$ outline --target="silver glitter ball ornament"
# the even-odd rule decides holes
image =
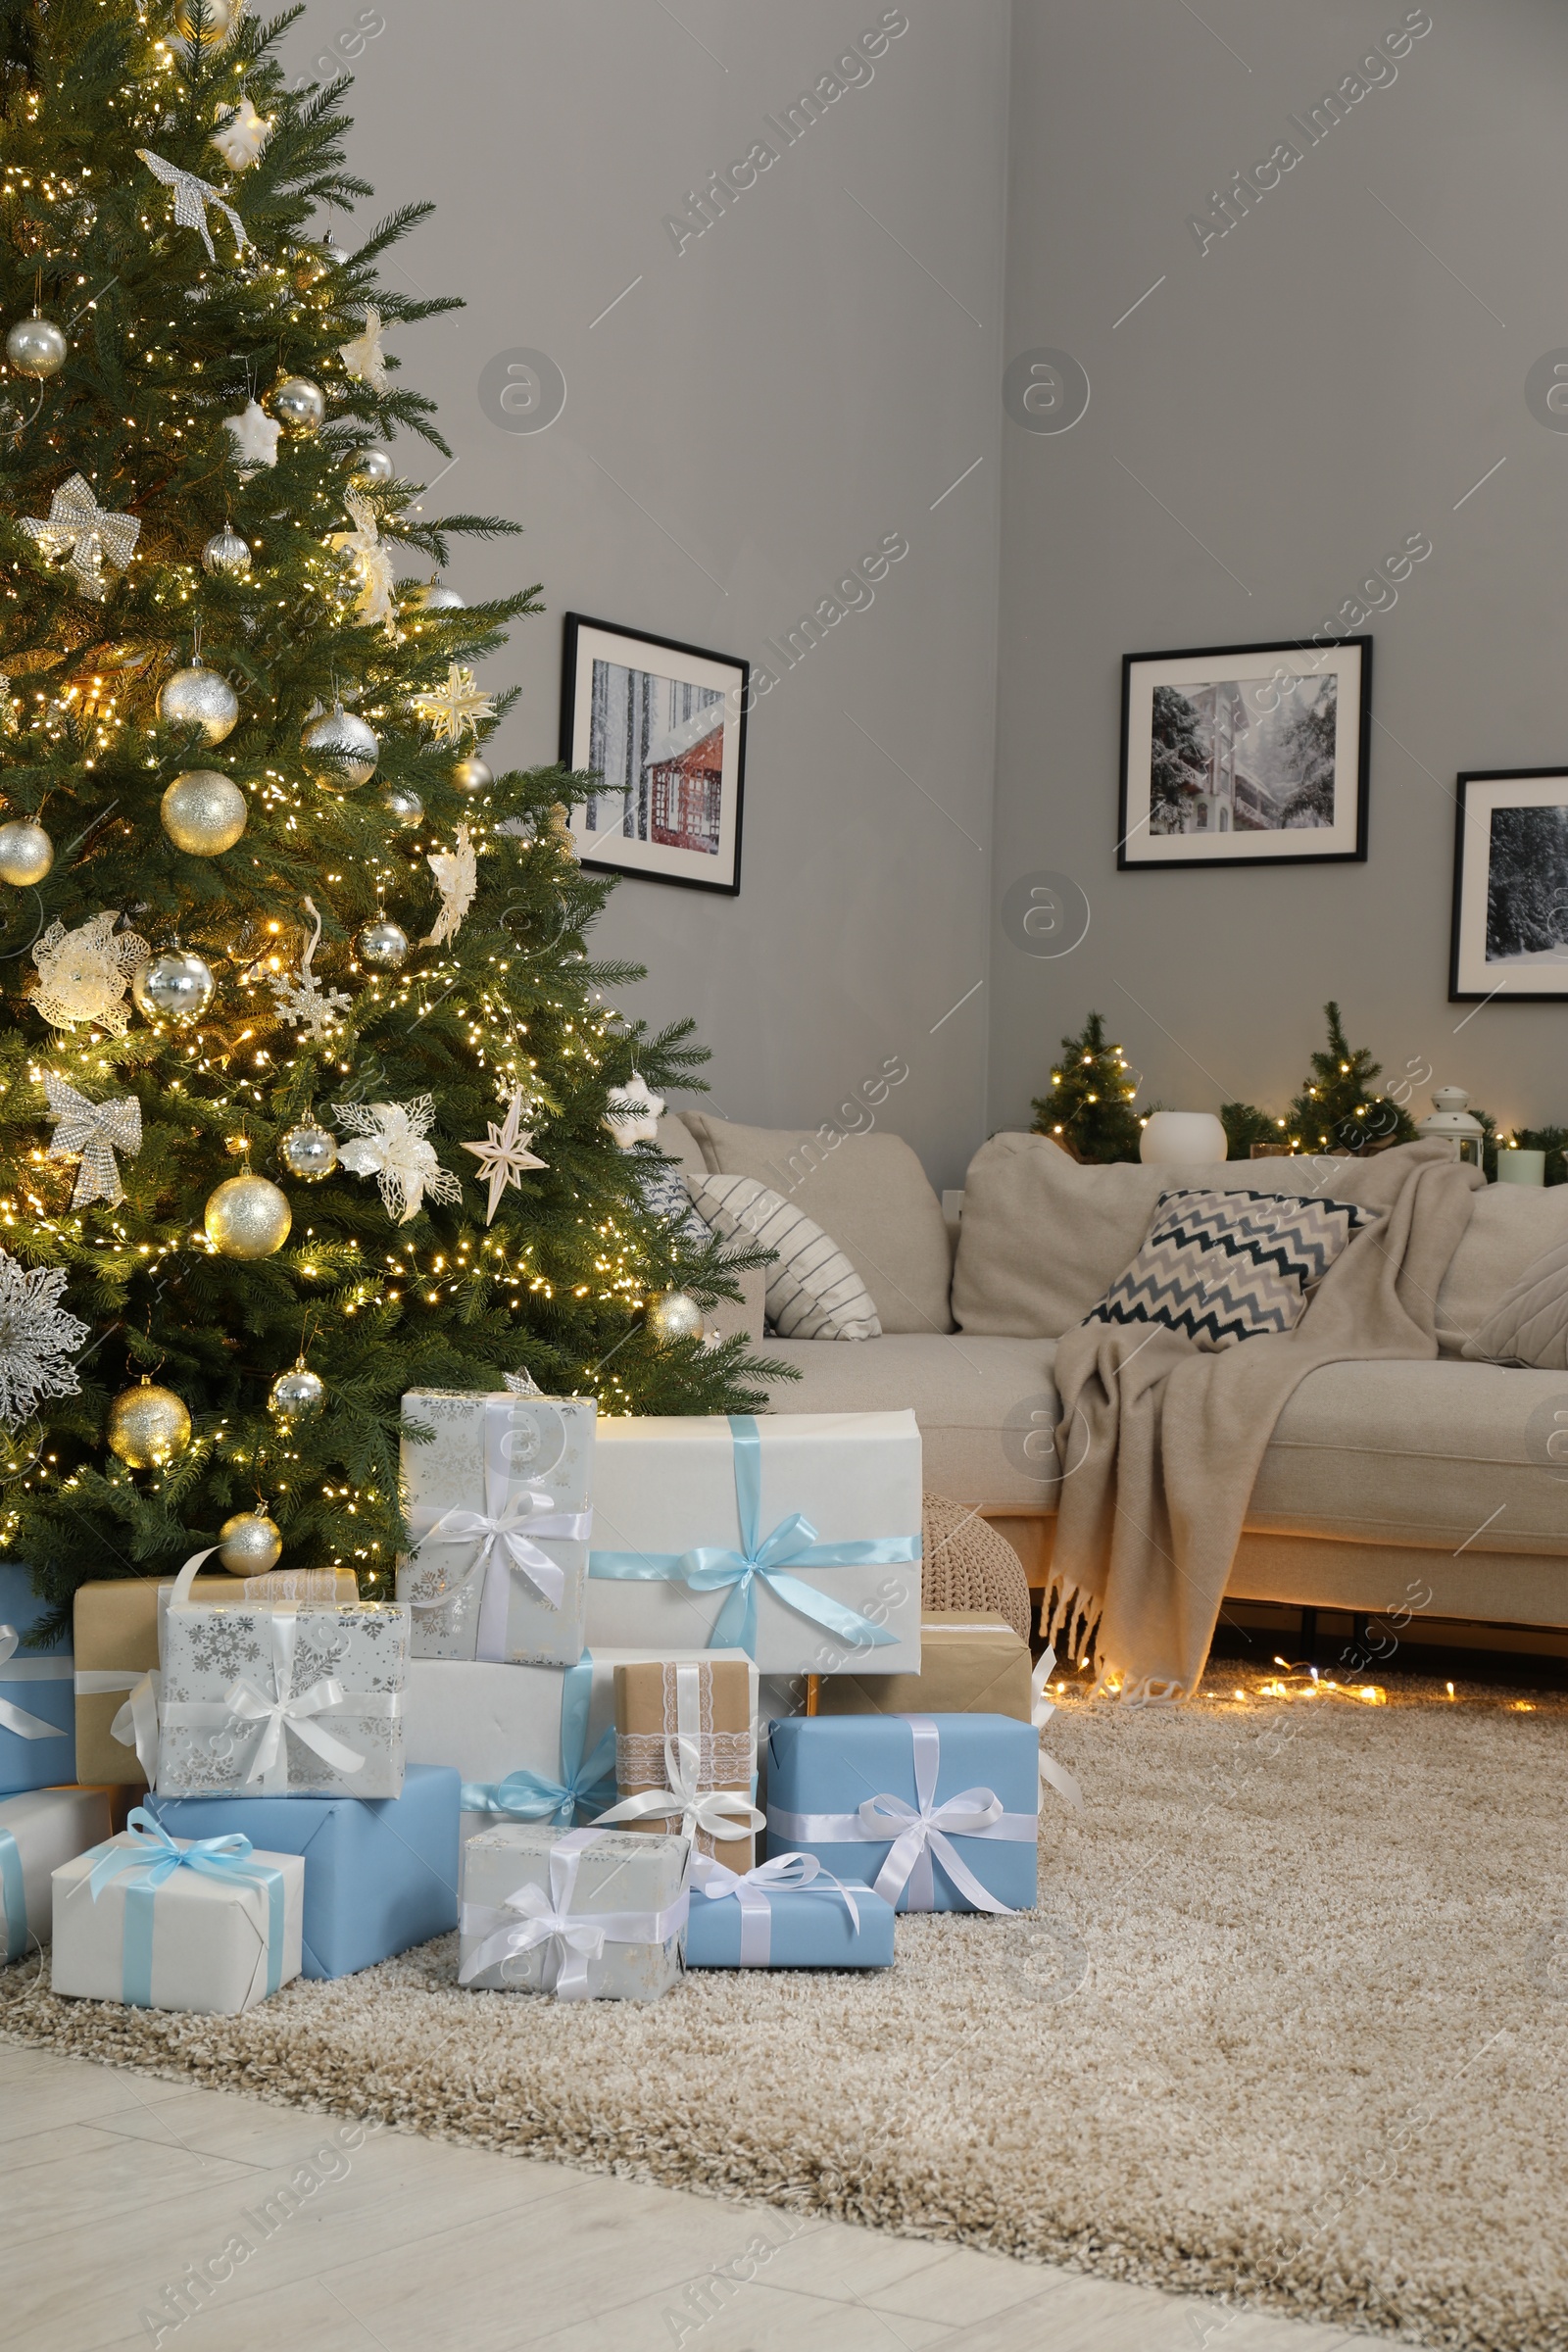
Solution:
[[[181,774],[167,788],[160,806],[164,828],[176,848],[195,857],[215,857],[233,847],[244,833],[248,815],[247,797],[230,778],[216,770],[198,769]]]
[[[161,687],[157,700],[157,717],[167,726],[199,729],[209,747],[223,741],[232,731],[239,717],[239,700],[225,677],[198,662],[172,674]]]
[[[465,601],[457,591],[439,580],[433,580],[414,590],[411,601],[418,610],[434,612],[465,609]]]
[[[220,1529],[219,1557],[223,1567],[233,1575],[246,1577],[269,1573],[281,1555],[282,1538],[276,1523],[264,1513],[258,1511],[234,1514]]]
[[[279,1157],[290,1174],[307,1184],[321,1181],[330,1174],[338,1162],[339,1149],[336,1138],[312,1118],[308,1118],[287,1131],[279,1142]]]
[[[212,576],[244,577],[250,572],[252,554],[249,544],[226,523],[205,543],[201,558],[204,569]]]
[[[407,829],[416,827],[421,822],[424,812],[423,802],[419,795],[409,787],[399,785],[388,787],[381,796],[381,806],[399,827]]]
[[[0,825],[0,881],[18,888],[36,885],[49,873],[54,860],[54,847],[45,830],[34,821],[18,819]]]
[[[393,480],[395,473],[394,462],[388,452],[373,448],[358,454],[354,462],[354,469],[358,479],[370,484],[380,484]]]
[[[407,935],[399,925],[389,917],[381,916],[362,929],[357,938],[358,952],[363,961],[377,969],[393,969],[401,966],[409,953],[410,943]]]
[[[276,386],[270,397],[273,416],[288,429],[305,436],[315,435],[325,421],[326,406],[324,394],[318,385],[306,376],[287,377]]]
[[[331,711],[310,722],[302,732],[301,745],[310,770],[318,783],[343,789],[355,789],[369,780],[379,758],[380,744],[372,729],[355,713],[346,711],[339,704]]]
[[[69,349],[65,332],[52,321],[34,314],[15,322],[7,334],[5,347],[7,361],[18,373],[40,380],[54,377],[65,364]]]
[[[240,1260],[254,1260],[273,1254],[287,1239],[292,1225],[292,1211],[286,1195],[267,1178],[247,1172],[220,1183],[208,1198],[204,1209],[204,1229],[219,1253]]]
[[[211,968],[201,956],[176,947],[164,951],[136,969],[131,980],[131,996],[138,1009],[150,1020],[167,1018],[180,1024],[199,1018],[211,1003],[217,986]]]
[[[703,1310],[695,1299],[681,1290],[657,1295],[648,1300],[645,1318],[647,1330],[659,1346],[667,1347],[683,1340],[702,1336],[705,1326]]]
[[[269,1407],[281,1422],[290,1424],[315,1417],[323,1408],[326,1395],[325,1384],[318,1374],[303,1365],[297,1365],[275,1377],[269,1394]]]
[[[469,756],[456,761],[449,772],[449,780],[454,788],[464,793],[474,794],[488,788],[493,781],[492,772],[485,761],[476,756]]]

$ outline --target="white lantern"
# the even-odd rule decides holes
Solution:
[[[1418,1124],[1417,1133],[1423,1139],[1440,1138],[1455,1142],[1460,1161],[1479,1167],[1483,1164],[1485,1131],[1479,1121],[1467,1111],[1468,1096],[1466,1089],[1446,1086],[1435,1091],[1433,1097],[1434,1114]]]

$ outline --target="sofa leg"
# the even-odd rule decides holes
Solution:
[[[1318,1612],[1315,1607],[1303,1606],[1300,1613],[1300,1640],[1302,1655],[1308,1660],[1315,1657],[1318,1635]]]

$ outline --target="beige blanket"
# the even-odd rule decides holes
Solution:
[[[1095,1628],[1100,1681],[1133,1699],[1178,1699],[1192,1694],[1201,1675],[1256,1474],[1280,1413],[1298,1384],[1318,1367],[1346,1358],[1435,1358],[1435,1306],[1439,1287],[1463,1234],[1482,1174],[1453,1160],[1451,1145],[1435,1140],[1396,1148],[1363,1162],[1338,1157],[1258,1166],[1255,1189],[1315,1193],[1386,1211],[1382,1223],[1357,1235],[1322,1281],[1296,1331],[1207,1351],[1162,1328],[1084,1324],[1061,1337],[1054,1370],[1063,1407],[1056,1435],[1061,1482],[1049,1605],[1056,1645],[1075,1656]]]

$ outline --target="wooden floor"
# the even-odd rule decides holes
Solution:
[[[85,2352],[154,2344],[196,2352],[496,2352],[544,2345],[552,2352],[1325,2352],[1365,2339],[986,2255],[690,2195],[355,2125],[0,2044],[0,2308],[8,2352]]]

